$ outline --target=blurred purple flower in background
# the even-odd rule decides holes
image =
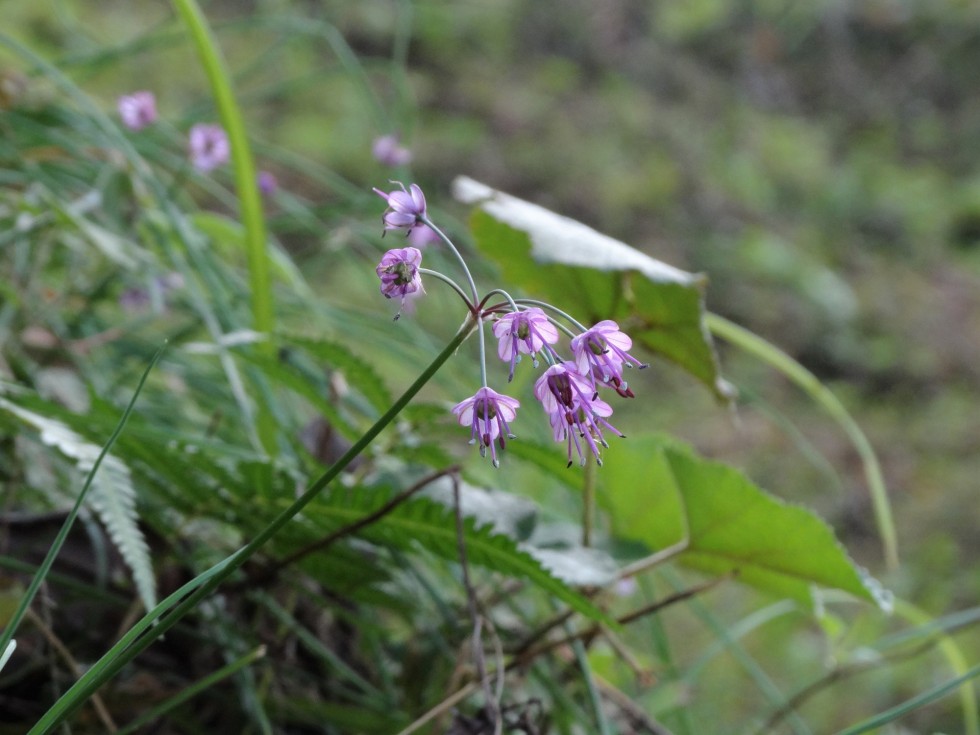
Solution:
[[[263,171],[258,172],[257,180],[257,184],[260,191],[263,195],[268,196],[274,194],[278,189],[278,182],[274,174],[268,171]]]
[[[197,124],[190,129],[189,140],[190,156],[192,164],[201,172],[208,172],[226,163],[230,156],[230,145],[226,134],[222,126],[211,124]]]
[[[374,158],[382,164],[391,167],[396,167],[406,165],[412,161],[412,154],[410,150],[400,145],[398,137],[394,135],[385,135],[375,139],[372,146],[372,153]]]
[[[421,224],[412,228],[408,234],[408,241],[413,246],[421,249],[431,244],[439,243],[441,239],[437,233],[427,225]]]
[[[155,97],[153,93],[148,91],[139,91],[119,97],[117,105],[119,114],[124,125],[131,130],[138,131],[154,123],[157,119],[157,113]]]
[[[161,312],[165,311],[168,301],[168,297],[174,292],[183,288],[185,284],[183,276],[179,272],[174,271],[153,278],[150,282],[148,287],[131,287],[123,291],[118,300],[120,306],[126,311],[137,312],[152,307],[154,311]]]

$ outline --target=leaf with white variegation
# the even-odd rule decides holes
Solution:
[[[703,321],[704,312],[703,291],[706,278],[670,266],[574,220],[512,196],[463,176],[454,181],[454,197],[477,208],[471,220],[471,230],[480,250],[500,263],[509,286],[518,285],[537,297],[552,298],[561,307],[594,321],[612,318],[624,323],[634,340],[685,369],[708,386],[721,399],[730,401],[732,390],[720,376],[712,343]],[[577,302],[568,303],[573,294]]]

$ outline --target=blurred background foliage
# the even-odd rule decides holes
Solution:
[[[845,401],[879,452],[898,523],[902,567],[887,580],[897,593],[935,614],[974,605],[980,596],[980,501],[980,95],[980,4],[966,0],[871,0],[859,3],[791,0],[652,2],[646,0],[426,1],[215,0],[204,4],[228,58],[261,166],[277,173],[283,193],[269,207],[270,227],[323,299],[356,309],[373,299],[333,256],[351,248],[355,264],[373,269],[378,202],[366,189],[398,176],[422,183],[440,222],[461,238],[466,210],[451,203],[448,182],[461,173],[580,220],[670,264],[709,275],[708,308],[763,335],[811,369]],[[706,455],[741,467],[761,486],[820,510],[858,561],[878,572],[883,565],[860,467],[844,435],[813,403],[772,371],[721,345],[723,372],[742,392],[736,414],[719,407],[705,388],[660,361],[638,380],[649,399],[631,407],[630,423],[676,434]],[[130,0],[5,0],[2,29],[50,60],[111,111],[118,94],[135,89],[154,89],[174,143],[193,121],[215,118],[205,78],[167,3]],[[42,78],[25,76],[23,60],[0,51],[0,107],[50,104],[56,93]],[[371,158],[372,139],[396,132],[415,154],[411,171],[390,172]],[[194,183],[193,195],[216,213],[230,213],[232,200],[224,186]],[[408,347],[395,347],[374,366],[390,385],[401,383]],[[456,326],[432,317],[439,307],[420,306],[418,321],[438,336]],[[744,708],[733,689],[732,701],[712,700],[708,722]],[[814,645],[774,654],[792,659],[825,655]],[[744,597],[727,590],[733,609],[751,610]],[[464,394],[468,380],[450,371],[448,382]],[[966,634],[967,646],[980,651],[980,638]],[[684,621],[667,621],[694,636]]]

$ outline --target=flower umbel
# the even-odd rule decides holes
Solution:
[[[625,436],[605,420],[613,411],[609,405],[598,398],[590,381],[578,373],[574,363],[567,361],[548,368],[535,384],[534,394],[541,402],[549,416],[555,441],[567,441],[568,466],[572,465],[572,450],[573,444],[580,459],[580,464],[585,464],[585,455],[580,438],[592,453],[601,467],[602,462],[598,445],[609,447],[602,433],[604,428],[621,437]]]
[[[579,373],[591,376],[596,385],[607,384],[623,397],[634,397],[623,378],[623,366],[645,368],[646,364],[642,363],[626,351],[632,347],[632,339],[620,330],[618,324],[611,320],[604,320],[572,339],[570,344]]]
[[[495,467],[499,466],[494,441],[498,443],[502,452],[505,447],[505,438],[513,438],[509,428],[509,422],[514,420],[517,408],[521,405],[518,400],[498,393],[487,387],[482,387],[473,396],[456,405],[451,411],[458,416],[459,425],[471,427],[471,435],[470,444],[479,441],[481,456],[486,456],[486,448],[490,448],[492,462]]]
[[[119,97],[117,105],[119,114],[124,125],[131,130],[138,131],[154,123],[157,118],[157,111],[154,93],[147,91],[138,91],[131,94]]]
[[[508,313],[501,317],[492,326],[494,336],[498,338],[498,356],[505,362],[510,362],[509,382],[513,377],[516,363],[520,360],[520,353],[531,355],[533,365],[537,367],[538,363],[536,353],[546,346],[556,344],[559,338],[558,331],[545,314],[543,310],[537,307],[532,307],[525,310]]]
[[[194,167],[203,172],[208,172],[226,163],[230,156],[230,145],[224,129],[220,125],[206,124],[197,124],[191,128],[189,138],[190,158]]]
[[[401,297],[402,304],[407,296],[418,291],[424,291],[418,270],[421,263],[421,253],[416,247],[393,249],[386,252],[376,269],[377,274],[381,281],[381,293],[387,298]]]
[[[386,193],[374,187],[373,191],[387,201],[388,209],[383,216],[385,231],[393,229],[404,229],[411,231],[413,227],[421,224],[421,218],[426,215],[426,202],[422,190],[416,184],[412,183],[407,191],[401,182],[396,182],[401,187],[401,191],[394,191]]]
[[[509,381],[514,377],[516,364],[527,354],[536,368],[543,353],[547,368],[534,385],[534,393],[544,407],[556,441],[566,442],[568,465],[572,466],[573,449],[584,467],[591,452],[601,466],[601,447],[608,447],[606,433],[625,436],[607,421],[614,411],[599,395],[599,385],[610,387],[623,397],[634,397],[622,376],[624,367],[647,367],[629,353],[633,341],[611,320],[601,321],[588,329],[556,306],[528,299],[516,299],[499,287],[482,296],[462,255],[451,240],[427,215],[425,197],[418,185],[393,182],[398,188],[389,192],[373,189],[388,205],[383,215],[384,230],[405,229],[410,247],[388,250],[376,270],[384,297],[401,299],[400,310],[411,308],[414,299],[424,293],[420,273],[447,284],[462,300],[468,314],[459,334],[477,333],[482,389],[452,408],[461,425],[471,427],[471,443],[479,443],[481,456],[486,456],[488,446],[494,467],[499,466],[497,445],[502,452],[520,403],[487,387],[487,349],[485,327],[490,325],[497,344],[498,357],[509,366]],[[467,280],[464,288],[448,275],[421,266],[420,246],[437,239],[456,260]],[[571,341],[572,359],[566,361],[556,348],[562,331],[570,336],[581,330]],[[503,298],[504,302],[491,302],[495,296]]]

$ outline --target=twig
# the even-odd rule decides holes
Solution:
[[[666,607],[693,597],[731,578],[734,575],[726,575],[697,586],[686,589],[626,614],[616,620],[624,626],[641,618],[659,611]],[[595,624],[590,627],[556,640],[544,643],[534,648],[530,648],[537,638],[536,632],[520,646],[514,656],[514,663],[522,663],[537,657],[542,654],[577,640],[586,640],[596,636],[602,632],[602,628],[599,624]]]
[[[647,713],[626,694],[598,675],[594,675],[596,684],[603,695],[614,702],[627,716],[633,720],[634,732],[641,727],[651,735],[673,735],[670,730],[660,723]]]
[[[320,551],[344,537],[351,535],[382,518],[423,488],[443,476],[453,476],[459,471],[459,467],[455,465],[427,476],[391,499],[379,508],[358,520],[335,531],[301,548],[254,575],[246,583],[249,587],[268,584],[286,567],[313,553]]]
[[[457,704],[475,692],[479,686],[479,682],[471,682],[440,702],[397,734],[398,735],[410,735],[434,719],[445,713]]]
[[[468,611],[473,624],[472,645],[474,661],[480,685],[483,689],[486,713],[494,724],[494,735],[501,735],[502,725],[499,703],[492,690],[487,674],[482,641],[482,619],[479,612],[475,592],[470,581],[465,544],[465,531],[460,500],[458,473],[450,475],[453,492],[458,551],[464,587],[466,592]]]
[[[617,579],[620,580],[634,576],[666,561],[686,550],[689,545],[689,539],[685,537],[682,541],[660,550],[621,569],[617,575]]]
[[[824,689],[844,679],[884,665],[905,659],[913,658],[926,652],[935,647],[940,639],[936,638],[925,642],[910,650],[899,652],[871,661],[864,660],[835,668],[819,679],[806,686],[788,699],[770,715],[764,723],[755,731],[756,735],[767,732],[771,732],[778,723],[797,710],[808,699]]]
[[[684,540],[637,561],[619,570],[616,576],[616,581],[635,576],[672,558],[688,548],[688,539]],[[551,630],[564,624],[575,612],[570,609],[566,609],[541,626],[513,651],[515,655],[519,655],[535,641],[541,638]],[[594,588],[583,593],[588,597],[593,597],[603,590],[600,588]]]
[[[34,611],[28,608],[25,617],[33,623],[51,647],[68,666],[76,678],[81,675],[82,669],[71,653],[45,621]],[[95,693],[91,696],[93,706],[107,733],[115,733],[118,729],[99,694]]]
[[[532,650],[514,654],[506,666],[489,673],[500,677],[516,668],[526,665],[530,660],[561,646],[581,638],[586,638],[596,635],[600,630],[599,626],[594,626],[586,630]],[[436,705],[396,735],[410,735],[475,692],[480,687],[480,682],[471,682]],[[696,595],[730,578],[733,575],[727,575],[699,586],[679,592],[664,599],[621,617],[618,622],[622,624],[633,622],[646,615],[652,614],[665,607]],[[533,636],[519,650],[524,651],[538,638]],[[659,733],[670,735],[662,726]],[[548,627],[544,633],[552,628]]]

